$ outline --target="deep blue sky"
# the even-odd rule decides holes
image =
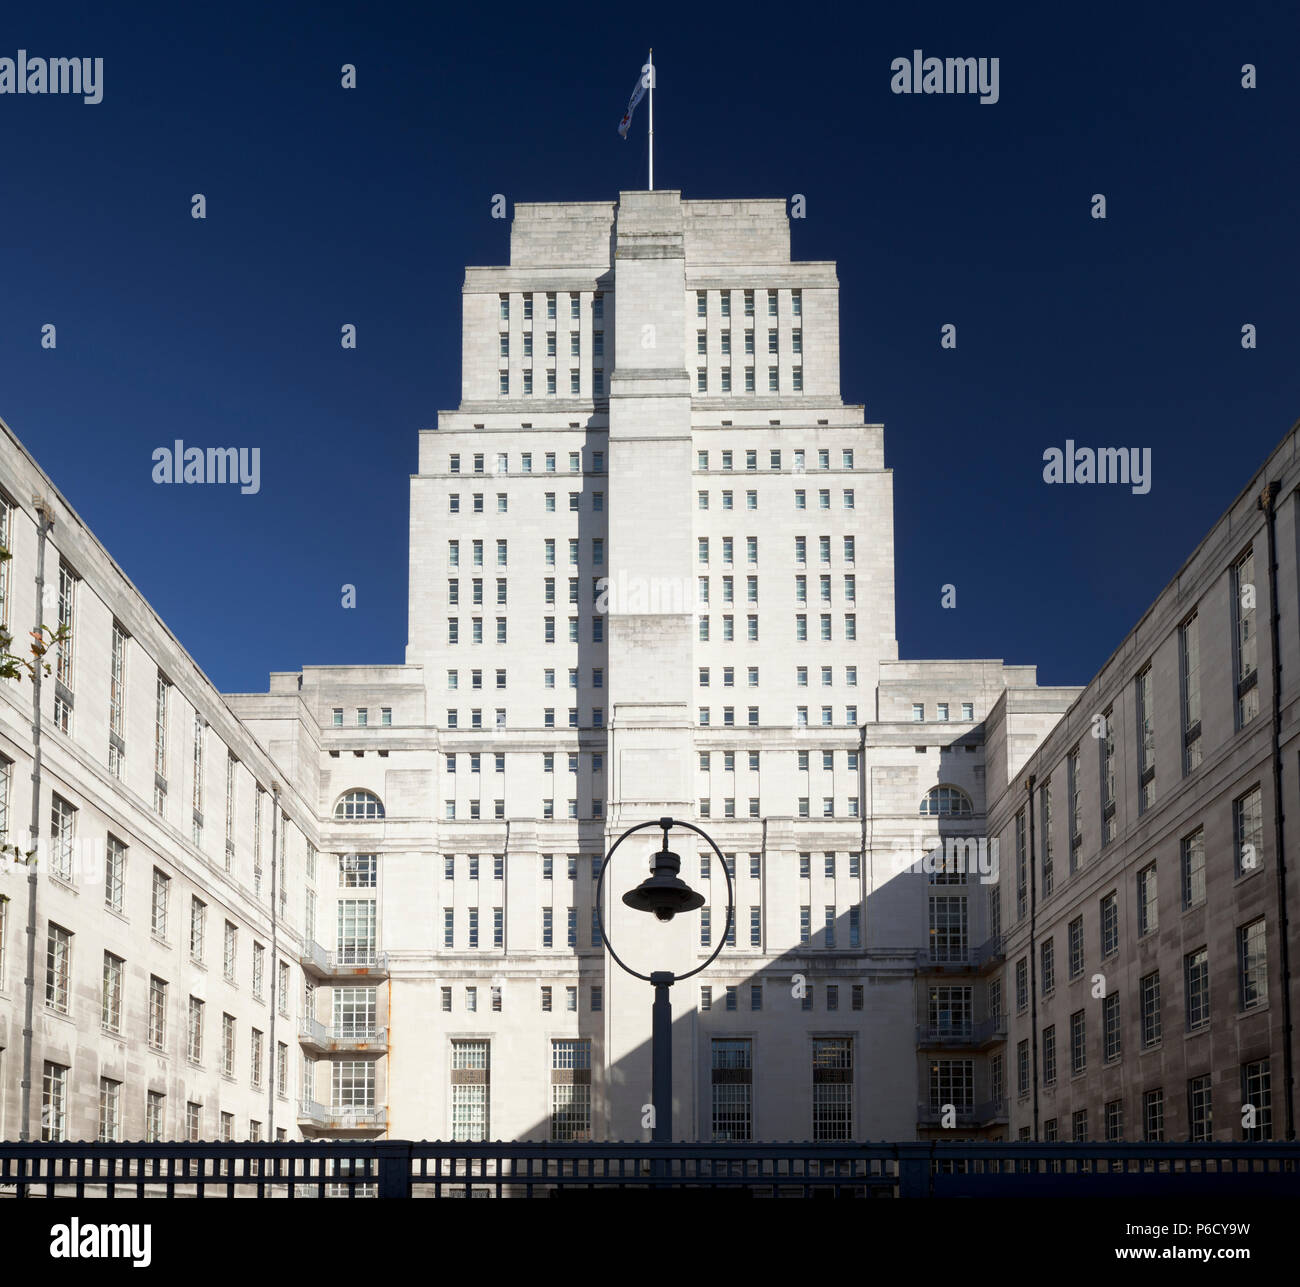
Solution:
[[[408,489],[420,429],[459,401],[459,295],[465,265],[507,262],[508,223],[489,219],[489,200],[606,200],[645,183],[644,104],[625,144],[615,129],[649,44],[656,48],[656,182],[693,198],[806,195],[809,218],[792,226],[795,257],[839,261],[844,397],[886,425],[886,460],[895,469],[898,635],[903,657],[996,657],[1038,664],[1042,682],[1086,683],[1300,413],[1298,18],[1283,5],[1081,6],[790,6],[722,12],[662,5],[280,6],[215,6],[60,4],[57,13],[11,7],[0,30],[0,55],[103,56],[104,101],[0,95],[0,412],[207,672],[227,691],[264,690],[268,671],[306,664],[401,661],[405,645]],[[190,444],[261,447],[263,491],[153,485],[150,453],[178,436]],[[999,56],[1001,102],[890,93],[890,60],[918,48],[938,56]],[[1065,442],[1153,449],[1153,491],[1044,485],[1041,453]],[[358,351],[339,348],[341,323],[359,325]],[[957,351],[938,347],[943,322],[958,324]],[[355,92],[338,87],[343,62],[359,67]],[[207,195],[208,220],[190,219],[191,193]],[[38,346],[43,323],[58,325],[58,350]],[[1108,220],[1089,217],[1093,192],[1107,194]],[[1259,327],[1257,351],[1239,347],[1244,322]],[[958,586],[957,611],[939,608],[943,583]],[[1258,65],[1259,88],[1239,87],[1244,62]],[[354,612],[339,608],[343,582],[359,589]]]

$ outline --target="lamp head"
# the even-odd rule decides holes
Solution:
[[[624,904],[635,910],[651,913],[662,922],[670,921],[677,913],[697,910],[704,905],[705,898],[679,878],[680,857],[667,849],[667,830],[665,830],[663,845],[660,851],[652,855],[650,876],[637,887],[622,895]]]

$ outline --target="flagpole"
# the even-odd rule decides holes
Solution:
[[[649,53],[648,63],[650,80],[649,87],[649,130],[648,134],[649,146],[649,190],[653,191],[654,187],[653,178],[653,141],[654,135],[653,112],[654,74],[653,63],[653,50],[651,46]]]

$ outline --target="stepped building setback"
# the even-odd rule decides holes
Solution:
[[[693,201],[655,190],[604,202],[516,206],[509,264],[465,271],[461,403],[422,432],[410,494],[409,635],[403,664],[303,667],[254,694],[219,694],[8,429],[0,440],[0,613],[20,641],[38,616],[39,504],[53,521],[44,546],[46,617],[70,627],[42,693],[31,1122],[21,1121],[28,871],[10,863],[0,878],[0,1136],[61,1139],[433,1138],[644,1139],[650,1092],[650,988],[620,971],[603,946],[594,901],[602,856],[629,825],[669,814],[712,834],[735,884],[729,936],[726,872],[691,832],[672,836],[705,910],[664,924],[625,908],[620,894],[643,879],[655,832],[623,845],[605,880],[604,924],[621,957],[638,969],[690,970],[728,936],[717,963],[674,989],[674,1137],[699,1140],[1073,1137],[1264,1138],[1290,1125],[1287,905],[1298,916],[1277,789],[1298,818],[1296,713],[1300,695],[1295,430],[1087,689],[1038,686],[1034,667],[989,660],[899,660],[894,617],[893,493],[881,426],[841,399],[836,265],[793,260],[782,200]],[[27,849],[34,759],[30,683],[0,683],[0,821],[6,843]]]

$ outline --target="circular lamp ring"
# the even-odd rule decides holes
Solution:
[[[602,863],[598,879],[596,908],[602,942],[615,962],[627,973],[646,982],[656,982],[652,976],[632,969],[618,956],[606,931],[603,916],[603,884],[605,872],[617,850],[624,840],[639,831],[653,827],[663,829],[666,849],[668,832],[674,827],[681,827],[694,832],[705,839],[718,857],[727,880],[728,894],[727,923],[715,949],[704,962],[684,974],[672,977],[672,982],[682,981],[698,973],[712,964],[719,954],[730,933],[734,917],[734,890],[733,879],[724,856],[712,838],[695,824],[671,818],[660,818],[637,824],[627,830],[617,839]]]

